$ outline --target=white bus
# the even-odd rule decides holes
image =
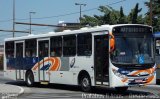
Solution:
[[[118,90],[125,91],[130,86],[138,86],[156,83],[156,78],[154,52],[154,45],[152,33],[152,27],[146,25],[130,24],[122,24],[120,25],[105,25],[93,27],[88,28],[88,27],[77,30],[66,30],[62,32],[51,32],[44,34],[34,35],[30,35],[21,37],[9,38],[5,39],[4,69],[6,78],[7,76],[15,80],[20,80],[25,81],[28,86],[33,86],[37,82],[44,84],[52,83],[74,85],[80,85],[83,91],[90,91],[93,86],[106,86],[114,88]]]

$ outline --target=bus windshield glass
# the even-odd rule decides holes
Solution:
[[[120,34],[115,36],[115,49],[111,54],[111,59],[113,63],[118,64],[147,64],[154,63],[153,50],[153,40],[152,36],[145,33],[132,33],[132,35],[130,35],[126,33],[120,33]]]

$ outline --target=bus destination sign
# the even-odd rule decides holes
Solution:
[[[148,33],[152,31],[151,27],[141,26],[122,26],[118,27],[115,27],[113,30],[114,33]]]

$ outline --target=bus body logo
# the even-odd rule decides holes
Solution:
[[[74,65],[75,63],[75,58],[73,58],[70,64],[71,69]]]
[[[56,71],[58,71],[60,69],[61,65],[61,63],[60,58],[54,57],[47,57],[38,62],[33,66],[32,70],[38,70],[38,68],[41,70]]]

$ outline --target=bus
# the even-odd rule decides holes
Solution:
[[[160,32],[156,32],[154,33],[155,43],[155,61],[157,66],[156,73],[157,83],[159,83],[160,81]]]
[[[118,25],[106,25],[91,27],[85,27],[78,30],[65,30],[61,32],[50,32],[45,34],[22,36],[24,37],[6,38],[5,40],[4,69],[5,73],[4,75],[15,80],[25,81],[28,86],[33,86],[37,82],[41,84],[47,84],[52,83],[56,84],[77,85],[81,87],[82,91],[91,91],[93,87],[109,87],[114,88],[117,90],[123,91],[127,90],[129,86],[142,86],[156,83],[156,74],[155,70],[156,68],[154,54],[154,42],[152,34],[152,27],[146,25],[134,24],[120,24]]]

